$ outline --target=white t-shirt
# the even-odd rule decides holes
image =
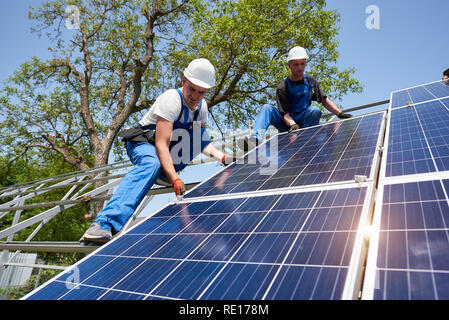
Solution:
[[[178,118],[180,114],[182,109],[180,96],[176,90],[177,89],[169,89],[159,96],[149,110],[138,123],[142,126],[145,126],[153,124],[156,124],[157,116],[159,116],[171,122],[175,122]],[[197,121],[198,121],[205,125],[207,123],[208,115],[207,103],[203,98],[201,105],[201,109],[198,116]],[[195,111],[189,110],[189,122],[193,121]],[[184,114],[183,113],[181,118],[182,122],[184,118]]]

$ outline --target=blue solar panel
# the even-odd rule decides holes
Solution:
[[[386,168],[385,176],[388,177],[449,170],[449,99],[436,100],[408,107],[395,109],[391,110],[391,115]]]
[[[378,246],[375,266],[367,276],[375,283],[373,287],[372,298],[393,300],[400,299],[449,299],[449,209],[447,195],[449,184],[449,180],[432,180],[428,181],[386,184],[383,190],[383,196],[380,213],[380,226]]]
[[[408,89],[394,92],[392,95],[391,103],[391,107],[395,108],[407,105],[410,103],[415,104],[439,98],[449,97],[449,86],[442,81],[436,82]]]
[[[342,295],[354,297],[360,289],[366,299],[449,299],[449,199],[449,87],[439,81],[393,93],[389,112],[386,151],[379,182],[378,199],[374,202],[367,201],[373,196],[370,191],[377,179],[377,148],[383,144],[384,112],[308,128],[276,136],[247,155],[242,163],[233,164],[190,191],[182,202],[169,205],[101,248],[27,296],[26,299],[118,299],[122,300],[183,299],[342,299]],[[372,207],[379,230],[371,241],[364,283],[359,281],[366,252],[358,240],[368,211]],[[369,181],[354,188],[354,175],[366,175]]]
[[[241,198],[172,204],[112,241],[30,294],[26,299],[269,299],[340,299],[344,288],[362,210],[367,196],[367,187],[355,187],[272,195],[265,195]]]
[[[382,124],[384,113],[383,112],[325,125],[312,127],[293,133],[276,136],[254,151],[246,156],[243,163],[234,164],[188,192],[185,198],[191,198],[227,194],[268,190],[274,189],[323,184],[334,182],[353,181],[355,175],[364,175],[370,178],[373,165],[373,159],[378,146],[379,134]]]
[[[449,229],[449,208],[448,203],[449,180],[447,180],[449,168],[449,87],[441,82],[436,82],[393,93],[387,134],[388,140],[384,176],[380,176],[379,194],[373,219],[376,232],[371,238],[366,275],[362,291],[364,299],[449,299],[449,293]]]

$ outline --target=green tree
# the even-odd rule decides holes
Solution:
[[[28,182],[31,180],[35,181],[44,179],[50,176],[55,176],[64,173],[69,172],[72,167],[60,155],[50,152],[42,153],[41,158],[42,164],[34,159],[38,158],[31,155],[35,151],[33,150],[11,164],[7,159],[0,157],[0,174],[3,178],[0,184],[0,188]],[[86,211],[86,203],[81,203],[63,211],[46,223],[33,238],[33,240],[52,241],[71,241],[79,239],[90,223],[83,218]],[[46,192],[31,199],[26,201],[25,204],[50,202],[60,200],[72,188],[70,187],[59,188]],[[27,209],[22,211],[19,222],[31,217],[44,211],[48,210],[48,206],[41,208]],[[12,210],[0,219],[0,230],[10,227],[16,211]],[[14,237],[14,240],[24,241],[33,232],[36,226],[35,225],[17,232]],[[13,197],[1,197],[0,203],[4,203],[13,199]]]
[[[339,100],[347,92],[360,92],[362,88],[358,81],[350,76],[356,71],[352,69],[339,71],[336,65],[339,55],[337,50],[338,44],[336,37],[338,30],[339,14],[335,11],[325,10],[325,0],[304,1],[286,0],[270,0],[261,2],[257,0],[215,0],[213,4],[195,11],[192,17],[192,38],[187,47],[178,52],[180,66],[196,55],[208,57],[218,69],[218,86],[211,91],[208,105],[213,115],[224,115],[222,119],[230,129],[257,113],[262,104],[275,104],[274,96],[276,84],[289,74],[285,58],[289,49],[297,45],[305,47],[309,54],[308,73],[314,75],[331,98]]]
[[[43,179],[70,171],[73,167],[69,164],[59,155],[52,152],[46,152],[39,155],[42,161],[37,161],[37,156],[32,154],[38,150],[31,150],[22,157],[11,163],[5,158],[0,156],[0,176],[2,176],[0,183],[0,188]],[[32,241],[71,241],[79,239],[91,222],[84,219],[84,215],[86,211],[86,203],[81,203],[65,210],[47,222],[32,239]],[[48,264],[57,265],[70,265],[74,263],[79,259],[83,257],[83,254],[77,253],[43,252],[39,252],[37,256]],[[33,289],[36,282],[36,274],[34,274],[25,286],[21,287],[5,289],[0,294],[7,295],[8,299],[18,299]],[[66,187],[53,190],[34,197],[32,199],[32,203],[51,202],[60,199],[69,191],[70,187]],[[1,217],[0,221],[0,230],[11,227],[16,211],[12,211],[3,216],[4,212],[0,212]],[[15,234],[13,240],[18,241],[23,241],[27,239],[35,229],[36,225],[31,226],[31,227],[21,230]],[[48,209],[49,208],[36,208],[23,210],[20,216],[19,222],[27,219]],[[57,274],[60,271],[50,270],[44,270],[40,278],[40,284]],[[0,204],[13,199],[13,197],[5,197],[0,199]],[[33,271],[36,273],[37,269]]]
[[[310,56],[309,72],[317,77],[330,97],[337,98],[350,91],[361,91],[360,83],[351,77],[353,69],[339,71],[335,65],[338,58],[336,37],[339,17],[337,12],[325,10],[325,1],[260,0],[131,0],[64,0],[47,2],[40,7],[32,9],[29,16],[35,23],[34,33],[48,37],[54,44],[50,49],[54,58],[46,60],[36,57],[22,64],[2,89],[0,134],[7,137],[1,141],[4,154],[13,161],[33,149],[55,151],[74,167],[80,169],[107,164],[117,133],[127,121],[134,122],[152,103],[157,96],[165,90],[179,84],[182,71],[190,60],[201,56],[210,59],[217,69],[217,85],[207,95],[210,112],[218,128],[224,125],[230,128],[240,127],[248,115],[254,115],[260,106],[267,103],[273,104],[274,87],[287,73],[284,57],[291,46],[302,45],[308,49]],[[69,19],[79,16],[79,29],[68,30],[66,26],[68,5],[73,5],[79,10],[69,13]]]
[[[0,289],[0,294],[5,295],[7,294],[7,300],[18,300],[33,290],[35,286],[38,279],[37,271],[33,271],[33,273],[23,286],[12,288],[8,288],[8,290],[4,289]],[[38,286],[42,284],[54,277],[62,271],[58,270],[53,270],[43,269],[41,274],[39,278]],[[69,263],[64,265],[70,265]]]
[[[185,13],[185,3],[189,0],[177,1],[146,1],[101,0],[97,1],[50,1],[37,8],[33,8],[28,16],[37,23],[33,31],[40,35],[44,34],[55,43],[49,50],[53,53],[54,59],[45,60],[35,57],[21,66],[3,89],[2,108],[4,120],[1,125],[1,130],[16,133],[4,141],[9,155],[20,156],[33,148],[58,151],[68,163],[79,170],[107,163],[110,150],[117,133],[131,114],[150,106],[150,99],[162,90],[157,80],[161,77],[161,57],[154,57],[156,28],[160,37],[175,32],[180,15]],[[76,6],[78,10],[69,14],[79,15],[79,29],[67,30],[65,26],[68,5]]]

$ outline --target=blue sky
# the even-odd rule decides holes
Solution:
[[[338,36],[340,56],[338,66],[342,69],[352,67],[356,68],[355,77],[365,86],[362,94],[350,94],[344,97],[339,105],[345,108],[349,108],[382,100],[389,99],[391,91],[409,87],[441,79],[443,70],[449,68],[449,39],[448,24],[449,1],[441,0],[418,1],[418,0],[371,1],[357,0],[327,0],[328,9],[337,9],[341,16],[340,31]],[[0,82],[4,81],[24,62],[36,55],[42,58],[51,57],[47,50],[49,45],[45,38],[40,39],[30,32],[31,23],[27,16],[29,5],[38,5],[45,1],[37,0],[1,0],[0,5],[0,24],[3,43],[0,62]],[[379,10],[379,29],[368,29],[364,22],[371,16],[364,11],[369,5],[375,5]],[[202,167],[200,171],[204,178],[221,168],[214,163]],[[199,170],[191,168],[182,174],[187,182],[193,177],[197,181]],[[168,202],[167,198],[162,198],[153,209]]]
[[[337,9],[341,16],[339,40],[340,44],[339,48],[340,56],[339,64],[342,68],[355,67],[357,70],[354,76],[364,85],[364,92],[360,94],[351,94],[343,98],[342,107],[348,108],[390,98],[390,92],[396,90],[434,81],[441,79],[443,71],[449,68],[449,38],[448,25],[449,1],[441,0],[418,1],[414,0],[375,1],[353,0],[327,0],[328,9]],[[365,22],[370,15],[365,13],[365,9],[372,4],[379,7],[380,29],[366,29]]]
[[[344,97],[341,104],[344,109],[381,100],[388,99],[391,91],[441,79],[442,71],[449,68],[449,39],[448,24],[449,1],[441,0],[420,1],[416,0],[396,0],[392,1],[382,0],[327,0],[327,8],[337,9],[341,15],[339,41],[340,60],[338,64],[341,68],[356,67],[355,77],[365,86],[364,92],[360,94],[350,94]],[[19,65],[35,55],[41,57],[50,57],[47,49],[49,45],[44,38],[38,39],[36,35],[30,33],[31,21],[27,18],[29,5],[39,5],[43,0],[1,0],[0,5],[0,28],[3,42],[0,63],[0,82],[2,82],[16,70]],[[370,5],[375,5],[379,8],[380,30],[370,30],[365,27],[365,21],[369,16],[364,10]]]

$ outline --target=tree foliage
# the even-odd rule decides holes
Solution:
[[[31,180],[35,181],[68,172],[72,167],[59,155],[55,152],[46,152],[40,155],[42,162],[36,161],[37,157],[32,154],[34,150],[31,151],[12,163],[8,163],[8,159],[0,157],[0,174],[2,177],[0,184],[0,188],[25,183]],[[33,237],[31,241],[74,241],[78,240],[91,222],[83,218],[86,211],[85,203],[81,203],[61,212],[46,223]],[[47,264],[58,265],[70,265],[83,257],[83,254],[76,253],[38,252],[39,259],[43,259]],[[34,197],[26,201],[25,204],[51,202],[60,199],[69,191],[70,187],[66,187],[53,190]],[[7,294],[8,299],[18,299],[33,289],[36,282],[36,274],[34,274],[24,287],[10,288],[0,294]],[[14,241],[24,241],[30,237],[37,225],[35,224],[16,233],[13,238]],[[0,218],[0,230],[11,227],[16,211],[13,210]],[[35,208],[21,211],[19,222],[23,221],[48,209],[49,208]],[[50,270],[44,270],[40,278],[40,285],[56,274],[60,271]],[[13,197],[4,197],[0,199],[0,203],[4,203],[13,199]],[[37,272],[37,268],[33,271]]]
[[[35,156],[27,154],[10,165],[6,159],[0,156],[0,174],[3,178],[0,184],[0,187],[6,187],[12,185],[16,185],[32,181],[42,180],[48,177],[59,175],[70,171],[71,167],[61,156],[54,152],[48,152],[41,155],[42,164],[35,160]],[[33,238],[33,240],[50,241],[71,241],[79,239],[89,225],[89,221],[84,220],[84,215],[86,211],[86,207],[84,202],[63,211],[46,223]],[[33,197],[25,202],[25,204],[50,202],[62,199],[71,188],[69,185],[68,187],[58,188]],[[47,210],[47,207],[22,210],[19,222],[20,222]],[[0,230],[7,228],[11,226],[15,213],[14,209],[0,219]],[[17,232],[14,237],[14,240],[23,241],[27,239],[36,227],[35,225]],[[14,197],[1,197],[0,204],[10,201]]]
[[[0,131],[3,154],[12,162],[32,150],[57,152],[72,166],[78,169],[107,164],[118,132],[126,122],[135,122],[151,105],[155,98],[165,90],[179,85],[182,72],[192,58],[205,57],[213,63],[217,71],[217,86],[211,89],[207,97],[214,126],[232,129],[243,126],[248,116],[254,116],[261,105],[274,103],[274,87],[287,73],[285,55],[293,45],[301,45],[307,48],[310,56],[309,72],[316,76],[329,96],[337,99],[347,93],[361,90],[360,84],[351,76],[355,70],[338,70],[336,64],[338,57],[336,37],[339,17],[337,12],[325,10],[325,0],[268,0],[263,2],[256,0],[89,0],[53,0],[31,9],[29,16],[35,23],[33,30],[37,35],[49,38],[53,44],[49,49],[54,58],[45,60],[37,56],[23,63],[4,86],[0,98]],[[79,9],[80,29],[69,30],[65,27],[67,5],[74,5]]]
[[[325,0],[308,1],[278,0],[261,2],[256,0],[216,0],[214,4],[203,10],[196,10],[193,19],[193,30],[190,45],[185,49],[187,61],[197,55],[208,56],[219,71],[218,86],[212,90],[208,105],[214,114],[224,114],[228,127],[232,128],[246,120],[249,115],[255,116],[262,104],[274,104],[275,87],[288,73],[285,57],[289,49],[297,45],[307,48],[310,57],[308,72],[316,77],[331,98],[338,99],[348,92],[361,90],[359,83],[351,77],[354,69],[339,71],[336,67],[338,56],[336,35],[338,31],[339,14],[335,11],[325,10]]]
[[[35,289],[36,284],[41,285],[49,280],[54,277],[62,271],[60,270],[43,269],[39,277],[38,276],[38,271],[33,271],[33,273],[23,286],[14,287],[6,289],[0,289],[0,294],[7,296],[7,300],[18,300]],[[40,281],[37,283],[38,279]],[[66,264],[67,266],[70,264]]]

